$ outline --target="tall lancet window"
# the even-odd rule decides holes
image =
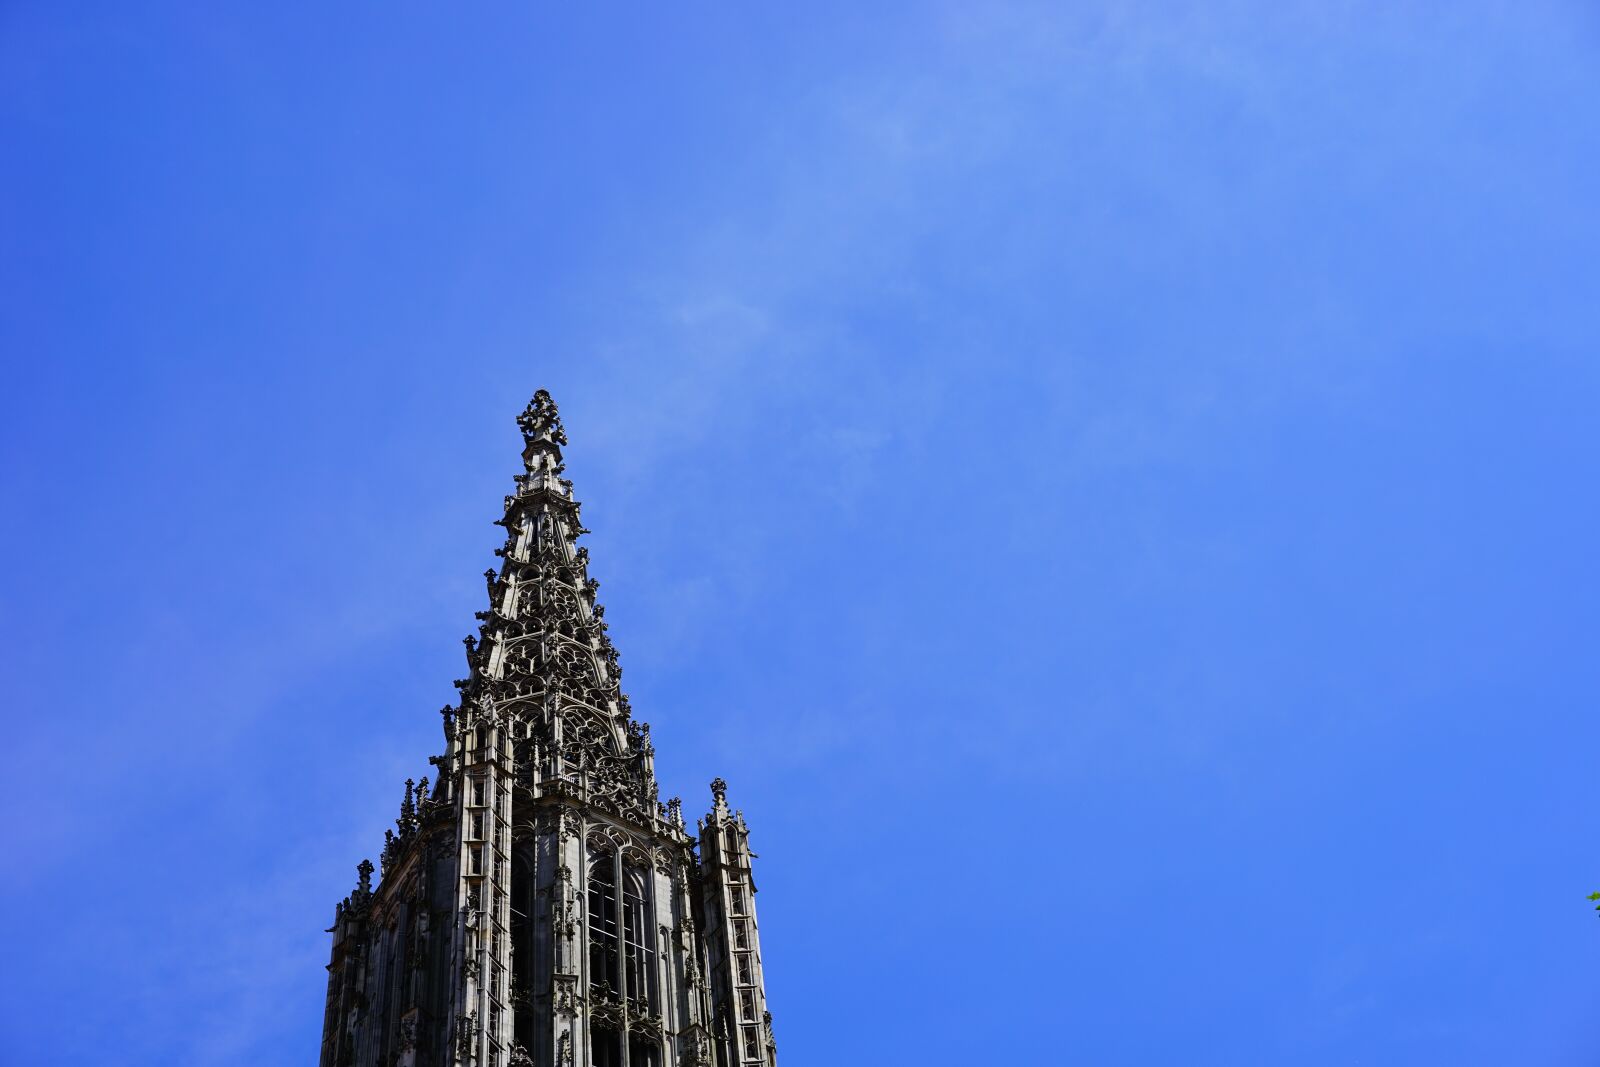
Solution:
[[[600,850],[592,856],[588,873],[588,899],[590,962],[590,984],[596,988],[606,988],[620,994],[619,957],[615,863],[615,853]]]
[[[656,964],[652,923],[647,905],[646,871],[628,867],[623,876],[623,932],[626,969],[626,994],[630,1000],[641,1002],[647,1008],[655,1005],[655,986]]]

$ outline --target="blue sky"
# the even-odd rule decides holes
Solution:
[[[304,1064],[316,1054],[331,911],[434,751],[520,446],[513,418],[539,386],[561,402],[592,555],[636,710],[653,723],[664,790],[703,810],[716,773],[753,824],[770,995],[785,1063],[1017,1063],[1592,1064],[1600,1052],[1600,923],[1581,898],[1600,883],[1596,624],[1600,17],[1581,3],[802,4],[581,11],[555,4],[217,5],[13,2],[0,11],[0,549],[7,759],[0,1021],[7,1064]]]

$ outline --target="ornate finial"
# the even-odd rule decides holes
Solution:
[[[364,894],[371,894],[371,877],[375,866],[367,859],[363,859],[357,867],[359,891]]]
[[[684,828],[684,821],[682,813],[682,801],[680,797],[674,796],[666,803],[667,818],[670,823],[680,829]]]
[[[415,798],[414,793],[415,781],[408,778],[405,783],[405,791],[401,809],[401,820],[400,827],[403,833],[407,830],[415,814]]]
[[[726,802],[727,782],[720,777],[716,777],[710,784],[711,791],[718,806],[725,806]]]
[[[537,440],[548,441],[558,445],[568,444],[556,405],[547,391],[541,389],[536,392],[532,400],[517,421],[526,441],[530,444]]]

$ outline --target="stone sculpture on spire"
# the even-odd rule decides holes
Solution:
[[[530,444],[537,440],[544,440],[563,446],[568,444],[557,406],[547,391],[539,389],[517,420],[526,442]]]

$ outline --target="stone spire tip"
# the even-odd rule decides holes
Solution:
[[[563,445],[568,443],[560,418],[558,408],[548,391],[539,389],[517,420],[527,444],[531,445],[540,441]]]

